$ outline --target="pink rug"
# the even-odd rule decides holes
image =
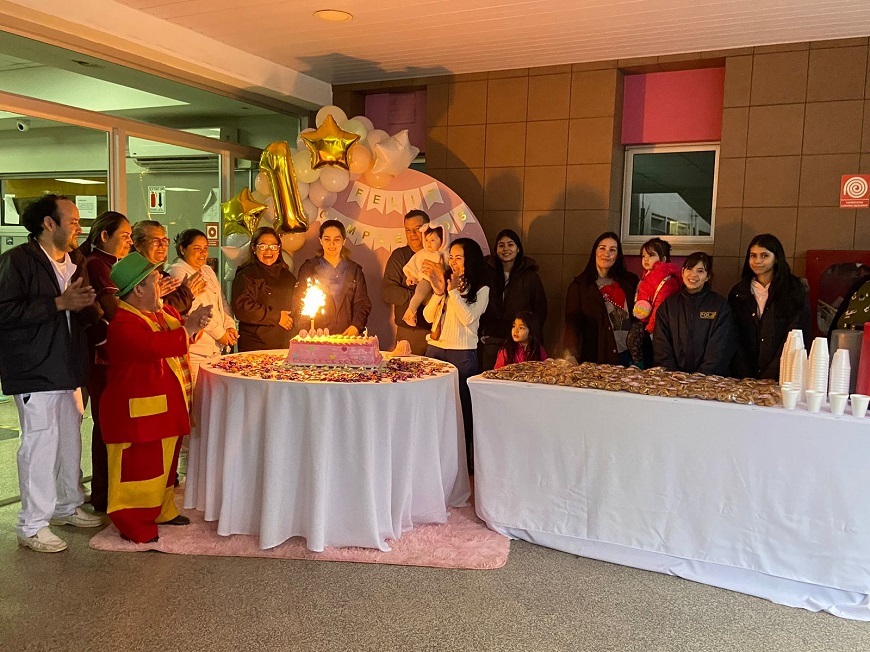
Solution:
[[[217,534],[217,522],[204,522],[202,511],[190,510],[182,512],[192,520],[190,526],[161,526],[159,542],[152,544],[137,544],[122,540],[116,528],[112,525],[90,538],[90,547],[96,550],[130,552],[153,550],[172,554],[251,557],[306,560],[375,563],[461,569],[493,569],[502,567],[507,561],[510,542],[508,538],[488,529],[476,515],[472,506],[450,509],[448,523],[421,525],[402,535],[401,539],[388,541],[393,551],[387,552],[358,547],[328,548],[319,553],[307,549],[303,538],[295,537],[272,549],[262,550],[258,548],[258,537],[246,535],[221,536]]]

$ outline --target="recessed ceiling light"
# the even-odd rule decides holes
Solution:
[[[334,22],[345,22],[352,19],[353,15],[348,12],[330,9],[325,9],[314,12],[314,16],[327,21]]]

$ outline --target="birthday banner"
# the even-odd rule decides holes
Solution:
[[[393,212],[403,215],[413,208],[420,208],[420,202],[424,202],[429,209],[437,203],[444,203],[441,193],[435,183],[414,190],[394,192],[372,188],[356,180],[347,201],[357,203],[364,210],[377,210],[386,214]],[[373,250],[383,248],[391,252],[405,245],[406,241],[403,227],[381,227],[369,225],[342,213],[334,207],[318,211],[317,221],[321,222],[330,219],[338,219],[345,227],[348,241],[355,245],[363,244]],[[465,203],[430,220],[430,225],[442,227],[454,237],[465,229],[467,225],[476,223],[476,219]]]

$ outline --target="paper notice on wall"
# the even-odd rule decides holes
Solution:
[[[14,204],[15,194],[8,194],[4,196],[4,203],[3,224],[8,225],[16,225],[20,224],[20,216]]]
[[[209,192],[202,209],[202,221],[205,223],[217,223],[221,222],[221,211],[220,192],[219,188],[212,188]]]
[[[75,203],[79,211],[80,219],[85,220],[95,220],[97,217],[97,197],[92,195],[77,195],[75,198]]]

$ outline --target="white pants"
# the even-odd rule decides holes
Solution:
[[[20,536],[30,537],[49,524],[49,518],[71,515],[83,502],[83,495],[79,484],[82,446],[81,433],[83,406],[81,389],[60,391],[42,392],[14,396],[19,415],[21,430],[20,445],[17,456],[19,483],[22,507],[18,515],[16,530]]]

